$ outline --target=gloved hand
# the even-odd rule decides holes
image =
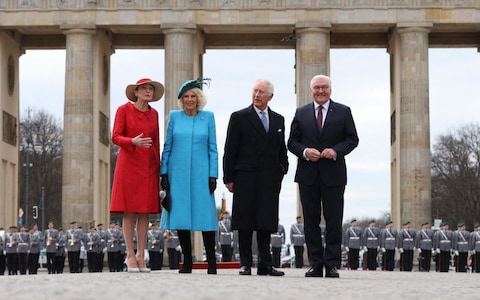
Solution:
[[[404,249],[402,248],[400,248],[398,249],[399,253],[403,253],[404,251]]]
[[[459,251],[457,250],[454,251],[455,256],[459,256]]]
[[[167,192],[170,191],[170,185],[167,174],[163,174],[165,175],[161,175],[161,186],[163,190]]]
[[[417,249],[419,253],[422,253],[422,249],[420,248]]]
[[[437,255],[438,254],[442,251],[438,248],[436,250]]]
[[[349,252],[349,247],[345,247],[346,252]]]
[[[382,246],[381,251],[383,253],[387,252],[386,251],[386,248],[383,248]]]
[[[477,254],[476,253],[476,250],[472,250],[471,253],[473,255]]]
[[[435,249],[432,248],[431,250],[432,256],[435,256],[437,254],[435,250]]]
[[[162,190],[164,191],[160,191],[160,202],[162,207],[164,207],[166,211],[170,211],[171,205],[171,201],[170,192],[168,191]],[[162,181],[163,183],[163,178]]]
[[[364,248],[364,252],[368,252],[368,249],[365,245]]]
[[[217,179],[213,177],[209,177],[209,190],[211,195],[215,190],[217,186]]]

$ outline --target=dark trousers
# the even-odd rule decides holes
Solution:
[[[87,260],[88,272],[99,272],[98,265],[98,257],[99,253],[92,251],[87,251]]]
[[[413,267],[413,250],[404,250],[400,257],[400,270],[403,271],[412,271]]]
[[[174,269],[179,269],[180,256],[180,252],[175,249],[176,248],[167,248],[168,257],[169,265],[169,269],[173,270]]]
[[[341,263],[342,226],[344,203],[344,194],[345,186],[327,186],[318,180],[312,185],[299,184],[299,188],[304,217],[304,223],[306,243],[308,251],[308,255],[310,266],[320,268],[324,266],[335,267],[340,267]],[[322,210],[324,216],[326,225],[325,242],[325,250],[320,236],[322,235],[320,225]]]
[[[273,265],[272,258],[270,251],[270,237],[271,233],[270,231],[258,230],[257,233],[258,255],[258,269],[268,270],[272,268]],[[239,230],[238,233],[239,242],[240,264],[246,267],[251,268],[253,263],[252,248],[253,230]]]
[[[52,274],[56,273],[55,263],[55,259],[56,253],[52,253],[48,252],[46,254],[47,259],[46,263],[48,272],[48,274]]]
[[[421,271],[428,272],[430,271],[431,265],[431,254],[432,254],[430,249],[422,249],[422,251],[420,254],[420,263]]]
[[[20,274],[21,275],[25,275],[27,272],[27,253],[18,253],[18,267]]]
[[[467,264],[468,252],[459,252],[459,254],[456,258],[456,272],[467,272]]]
[[[163,253],[162,253],[158,251],[149,251],[149,266],[151,270],[160,270],[162,269],[163,261]]]
[[[80,260],[79,255],[80,257],[80,251],[68,251],[68,257],[69,269],[70,273],[79,273],[80,264]]]
[[[65,257],[62,253],[62,255],[56,255],[55,258],[55,265],[56,273],[59,274],[63,273],[63,271],[65,267]]]
[[[0,255],[0,275],[4,275],[6,268],[6,256],[4,255],[3,254],[3,250],[0,250],[0,252],[2,252]]]
[[[107,252],[108,261],[109,271],[112,272],[118,272],[119,270],[119,266],[122,262],[122,266],[123,266],[123,262],[121,259],[121,253],[120,251],[116,251],[114,252]],[[121,270],[119,271],[122,271],[123,267]]]
[[[377,255],[378,253],[377,248],[368,248],[367,257],[367,269],[370,270],[376,270],[377,268]]]
[[[39,266],[39,264],[38,262],[40,253],[29,253],[28,256],[28,268],[29,274],[37,274]]]
[[[98,271],[98,272],[102,272],[104,263],[104,251],[103,253],[102,251],[97,254],[97,267],[96,267]]]
[[[441,251],[440,254],[437,254],[437,257],[439,265],[439,271],[442,272],[447,272],[449,271],[450,259],[450,251]]]
[[[233,250],[231,245],[229,244],[227,245],[221,245],[222,255],[222,262],[228,262],[232,261],[232,256]]]
[[[477,254],[472,255],[472,271],[473,273],[473,269],[476,273],[480,273],[480,258],[479,254],[475,253]]]
[[[394,271],[395,263],[395,258],[394,260],[395,254],[395,250],[393,249],[386,249],[386,251],[383,256],[383,270],[390,271]]]
[[[9,275],[17,275],[18,273],[18,258],[17,253],[8,253],[7,252],[6,257],[8,272]]]
[[[304,246],[294,246],[295,258],[295,267],[298,268],[303,268],[304,264],[303,258],[304,252]]]
[[[279,247],[272,247],[272,262],[274,267],[279,268],[281,265],[281,248]]]
[[[348,263],[351,270],[357,270],[359,266],[359,249],[349,248],[348,257]]]

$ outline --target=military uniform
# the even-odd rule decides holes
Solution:
[[[59,235],[57,230],[53,228],[53,222],[49,222],[47,231],[46,229],[45,232],[45,238],[44,238],[46,254],[47,258],[47,266],[48,274],[54,274],[56,273],[55,262],[55,258],[57,250]]]
[[[440,225],[441,229],[434,233],[434,240],[433,244],[435,249],[436,254],[436,270],[440,272],[448,272],[450,264],[450,255],[452,248],[452,240],[453,234],[448,228],[448,223],[443,221]]]
[[[69,269],[70,273],[80,273],[80,259],[81,241],[83,238],[83,232],[76,227],[77,222],[73,221],[71,223],[71,228],[67,231],[66,236],[66,246],[68,257]]]
[[[165,244],[164,231],[158,228],[159,222],[156,222],[152,227],[147,233],[147,249],[149,253],[149,266],[152,271],[157,270],[161,270],[163,265],[163,255]]]
[[[347,252],[348,260],[348,267],[352,270],[357,270],[359,266],[359,250],[363,247],[362,242],[363,244],[362,235],[362,228],[357,225],[357,219],[352,219],[350,227],[346,229],[344,236],[344,245]]]
[[[31,240],[30,245],[28,256],[28,268],[29,274],[37,274],[39,266],[39,259],[41,247],[43,246],[43,240],[44,238],[42,232],[38,230],[36,225],[33,225],[35,226],[31,229],[30,236]]]
[[[5,232],[3,228],[0,228],[0,276],[4,275],[6,268],[6,257],[4,251],[4,238]]]
[[[470,235],[470,247],[471,251],[472,267],[472,272],[480,273],[480,224],[475,224],[474,226],[474,230]]]
[[[430,228],[428,222],[422,222],[422,228],[417,232],[415,240],[415,246],[419,253],[420,262],[419,265],[420,271],[429,272],[431,267],[431,261],[432,253],[434,253],[434,249],[433,242],[434,232]]]
[[[304,265],[303,257],[304,253],[305,237],[304,224],[305,223],[301,222],[301,217],[297,215],[297,223],[292,225],[291,227],[290,234],[290,240],[293,246],[294,246],[295,258],[295,267],[298,268],[302,268]]]
[[[464,222],[457,225],[457,231],[453,232],[452,247],[456,258],[455,263],[456,269],[455,267],[456,272],[467,272],[468,267],[467,262],[468,257],[468,253],[470,249],[469,242],[470,236],[469,238],[470,232],[466,231]]]
[[[16,250],[18,258],[18,268],[21,276],[27,274],[27,266],[28,252],[30,245],[30,235],[29,233],[25,231],[25,227],[21,225],[20,229],[20,232],[17,233],[17,248]]]
[[[56,246],[57,250],[55,256],[55,273],[59,274],[63,273],[63,272],[65,265],[66,245],[67,239],[62,227],[61,226],[58,230],[58,240]]]
[[[17,275],[18,273],[18,264],[17,247],[18,239],[16,231],[16,226],[10,226],[9,231],[8,233],[5,233],[4,238],[4,249],[3,249],[6,253],[6,257],[8,272],[9,275]]]
[[[397,243],[396,240],[397,234],[397,230],[393,226],[393,222],[389,220],[386,223],[386,227],[381,230],[379,235],[380,245],[381,252],[383,253],[382,258],[382,270],[389,271],[394,271],[395,265],[395,251]]]
[[[274,267],[279,268],[281,267],[281,251],[282,247],[285,243],[285,230],[283,225],[279,224],[278,223],[278,228],[277,232],[271,234],[270,239],[270,243],[272,251],[272,262]]]
[[[233,247],[234,239],[234,235],[231,226],[231,222],[228,212],[224,212],[224,219],[218,222],[218,227],[219,227],[217,240],[222,252],[222,262],[228,262],[232,261]]]
[[[367,258],[366,266],[368,270],[377,270],[377,259],[378,251],[380,247],[379,238],[380,229],[376,225],[375,220],[370,220],[369,225],[363,232],[363,239],[364,251],[368,253],[366,254]]]
[[[416,231],[411,227],[410,221],[403,222],[404,228],[399,232],[397,240],[397,246],[400,253],[400,271],[412,271],[413,267],[413,261],[415,242]]]
[[[101,223],[97,225],[97,232],[101,238],[100,243],[100,247],[99,245],[100,251],[97,257],[98,261],[97,262],[97,269],[99,272],[103,272],[104,260],[105,252],[107,251],[106,244],[107,246],[106,239],[107,241],[105,229],[104,231],[103,228],[103,223],[102,225]]]
[[[169,259],[169,266],[170,270],[179,269],[179,265],[181,254],[181,249],[177,231],[175,230],[165,230],[164,235],[166,242],[166,246]]]
[[[123,261],[121,253],[121,244],[123,239],[123,235],[115,226],[115,222],[110,222],[110,228],[106,230],[107,250],[107,254],[109,270],[111,272],[119,272],[123,270]],[[120,268],[120,264],[122,264],[122,268]]]
[[[88,272],[100,272],[98,264],[98,257],[101,252],[103,254],[101,247],[101,238],[99,234],[95,230],[95,226],[90,226],[88,233],[84,235],[84,239],[83,241],[86,246],[87,256]]]

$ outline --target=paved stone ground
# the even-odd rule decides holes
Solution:
[[[217,300],[254,299],[377,299],[480,299],[480,273],[466,273],[406,272],[360,271],[339,270],[341,279],[321,278],[305,278],[304,274],[308,269],[282,269],[287,274],[283,277],[257,276],[254,268],[251,276],[240,276],[237,269],[219,269],[217,275],[207,275],[205,270],[193,270],[193,274],[180,274],[175,270],[164,270],[147,273],[89,273],[48,275],[44,271],[36,275],[0,276],[0,291],[1,299],[27,299],[42,300],[60,299],[64,300],[127,299],[163,300],[168,299],[213,299]]]

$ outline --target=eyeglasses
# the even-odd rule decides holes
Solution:
[[[330,89],[330,86],[315,86],[311,89],[316,91],[320,90],[324,90],[325,91]]]

